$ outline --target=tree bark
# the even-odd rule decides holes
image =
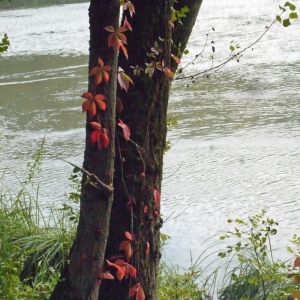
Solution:
[[[196,0],[185,1],[183,6],[179,0],[179,9],[186,5],[191,8],[186,18],[181,20],[183,25],[175,24],[178,29],[172,37],[172,28],[169,23],[173,1],[151,0],[137,1],[133,1],[136,13],[132,19],[127,11],[123,14],[132,25],[132,32],[127,32],[129,61],[120,53],[119,64],[133,78],[134,86],[130,87],[129,92],[117,91],[122,100],[124,108],[121,114],[117,114],[117,118],[121,118],[131,129],[131,142],[126,142],[122,136],[122,131],[117,129],[116,140],[116,154],[114,184],[115,192],[110,225],[110,232],[105,257],[110,258],[117,254],[122,255],[122,251],[118,251],[120,243],[125,240],[124,232],[128,231],[136,235],[136,240],[133,245],[134,251],[130,263],[137,268],[137,279],[125,280],[121,282],[113,281],[106,281],[101,284],[99,300],[118,300],[129,299],[128,295],[130,286],[140,282],[145,292],[147,300],[157,300],[157,280],[159,261],[161,256],[160,239],[160,228],[163,222],[159,214],[159,207],[155,206],[154,191],[160,189],[162,178],[163,156],[166,143],[167,123],[167,110],[170,87],[170,79],[166,78],[164,73],[156,69],[152,78],[147,74],[133,77],[131,66],[145,67],[145,63],[152,62],[147,53],[151,53],[151,49],[157,41],[162,49],[157,61],[163,62],[166,67],[171,66],[175,72],[177,65],[170,61],[172,38],[176,40],[177,46],[180,42],[184,51],[202,1]],[[146,255],[147,242],[150,246],[150,252]]]
[[[99,189],[87,182],[87,175],[83,176],[79,223],[75,242],[70,254],[70,263],[62,273],[62,279],[56,287],[50,299],[67,300],[120,300],[129,299],[129,288],[140,282],[147,300],[157,300],[157,280],[159,261],[161,256],[160,239],[160,228],[162,224],[160,213],[159,193],[162,180],[163,156],[166,143],[167,123],[167,110],[171,80],[165,75],[164,68],[168,67],[176,71],[177,65],[170,61],[171,51],[184,50],[201,5],[202,0],[181,0],[174,4],[174,0],[131,0],[135,7],[135,13],[132,18],[129,10],[125,10],[122,19],[123,26],[125,18],[132,24],[132,31],[125,32],[128,40],[128,61],[121,51],[118,58],[118,63],[133,80],[135,84],[129,88],[128,93],[120,89],[116,92],[117,55],[115,50],[107,47],[107,33],[103,28],[109,25],[118,28],[119,0],[91,0],[90,11],[90,53],[89,70],[97,64],[97,57],[101,58],[105,64],[113,67],[109,84],[95,87],[91,77],[89,83],[89,91],[94,94],[98,93],[105,94],[107,106],[106,112],[98,111],[96,119],[101,120],[101,125],[110,129],[110,143],[108,149],[98,150],[96,145],[92,145],[90,139],[91,127],[87,118],[86,135],[86,147],[83,168],[97,177],[88,178],[97,186],[97,178],[109,187],[114,186],[114,202],[108,193]],[[104,271],[101,270],[105,251],[105,258],[114,261],[117,257],[126,261],[125,251],[119,251],[120,243],[125,240],[125,231],[135,235],[135,239],[132,243],[133,254],[128,262],[137,269],[137,277],[121,280],[102,280],[98,297],[99,283],[98,275],[108,269],[114,274],[116,270],[104,264]],[[173,4],[178,11],[185,5],[191,10],[182,20],[183,26],[175,22],[175,30],[172,36],[171,11]],[[142,72],[142,76],[134,76],[131,66],[144,68],[146,64],[157,64],[152,77]],[[115,135],[116,118],[121,120],[131,128],[131,136],[129,141],[125,141],[121,127],[117,126]],[[115,100],[117,94],[122,100],[123,110],[115,115]],[[154,53],[155,42],[159,45],[156,58],[149,57],[149,53]]]
[[[109,228],[110,213],[113,197],[112,188],[114,165],[115,147],[114,143],[115,139],[115,112],[117,72],[117,51],[111,48],[108,48],[107,43],[108,32],[103,27],[111,25],[117,28],[119,20],[119,0],[91,0],[89,11],[90,23],[90,50],[89,69],[97,65],[98,57],[102,59],[106,65],[110,65],[112,69],[109,82],[106,84],[102,83],[98,86],[94,86],[93,77],[89,77],[89,92],[95,95],[99,93],[103,94],[106,98],[106,104],[107,106],[105,111],[97,111],[97,115],[91,119],[87,114],[86,133],[86,144],[83,168],[93,175],[89,179],[85,172],[83,176],[81,194],[79,223],[77,229],[76,239],[70,252],[70,260],[69,264],[62,273],[62,277],[52,294],[50,299],[61,300],[97,300],[100,283],[99,273],[101,275]],[[90,125],[91,120],[101,123],[102,127],[108,128],[110,142],[108,147],[100,150],[97,147],[97,143],[92,144],[90,136],[93,129]],[[100,187],[97,181],[102,181],[107,188]]]

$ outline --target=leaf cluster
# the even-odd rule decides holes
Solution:
[[[298,17],[298,15],[296,11],[295,13],[296,8],[297,7],[293,4],[289,2],[286,2],[283,7],[279,5],[279,8],[282,12],[283,13],[287,11],[288,8],[290,11],[288,18],[282,19],[281,15],[277,15],[275,19],[285,27],[287,27],[291,25],[291,20],[297,19]]]

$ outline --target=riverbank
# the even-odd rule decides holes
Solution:
[[[42,145],[35,155],[33,160],[27,164],[27,172],[20,182],[20,186],[6,189],[2,186],[0,196],[0,239],[1,243],[0,252],[0,298],[9,300],[20,299],[48,299],[59,277],[60,271],[67,260],[69,250],[74,239],[78,214],[77,210],[79,198],[80,176],[74,172],[69,179],[72,191],[66,195],[66,199],[60,207],[41,208],[38,198],[39,187],[34,182],[41,172],[43,150]],[[211,254],[209,250],[204,252],[185,270],[169,261],[161,263],[158,287],[159,300],[178,299],[182,300],[217,299],[223,300],[242,299],[286,299],[289,295],[297,290],[297,286],[292,285],[293,281],[297,283],[300,276],[297,270],[291,268],[296,252],[289,248],[291,260],[282,261],[274,258],[273,237],[277,234],[278,224],[263,212],[249,218],[228,220],[228,228],[232,230],[225,231],[219,236],[220,243],[212,245],[218,250]],[[161,234],[162,248],[168,243],[168,236]],[[212,268],[206,253],[219,263]],[[298,237],[294,237],[293,244],[296,248],[300,246],[300,241]],[[35,193],[29,192],[35,189]]]

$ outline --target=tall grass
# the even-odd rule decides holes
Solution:
[[[67,196],[68,202],[64,203],[61,209],[53,207],[46,210],[41,208],[38,199],[38,185],[34,196],[27,190],[32,190],[35,176],[40,172],[43,154],[43,142],[31,162],[27,164],[28,170],[27,176],[20,184],[19,188],[0,190],[0,299],[10,300],[33,299],[48,299],[59,277],[61,269],[68,259],[68,253],[75,235],[75,228],[78,217],[78,213],[75,207],[80,195],[80,176],[74,171],[70,178],[71,186],[74,190]],[[234,229],[226,232],[221,236],[221,240],[228,240],[233,238],[232,244],[213,243],[213,248],[218,247],[222,250],[218,256],[209,247],[194,263],[191,259],[191,266],[185,270],[170,263],[161,262],[158,280],[158,300],[282,300],[293,299],[289,296],[296,290],[300,282],[299,272],[291,267],[291,261],[274,260],[272,239],[276,232],[277,223],[271,219],[265,217],[263,213],[244,220],[228,220],[236,225]],[[300,238],[294,236],[292,240],[297,249],[300,245]],[[211,263],[213,255],[219,263],[218,267]],[[162,234],[162,244],[166,243],[167,236]],[[296,251],[293,256],[299,256]],[[290,246],[288,251],[293,252]]]
[[[16,191],[12,189],[6,190],[2,187],[0,197],[0,299],[6,299],[11,300],[18,299],[48,299],[51,292],[58,279],[60,270],[66,261],[68,252],[73,240],[75,231],[74,224],[66,217],[64,212],[54,208],[49,208],[46,213],[40,207],[38,200],[38,186],[36,189],[36,193],[33,197],[28,190],[32,188],[35,176],[40,172],[43,153],[43,147],[44,143],[42,142],[32,161],[27,164],[28,170],[27,177],[21,182],[19,187]]]

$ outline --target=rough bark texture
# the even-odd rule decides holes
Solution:
[[[186,5],[192,8],[186,19],[181,19],[184,28],[176,30],[172,38],[172,29],[168,22],[171,17],[171,8],[174,1],[151,0],[133,1],[136,13],[132,19],[127,11],[124,15],[132,26],[132,32],[127,31],[129,61],[120,53],[119,60],[120,65],[133,79],[135,85],[130,87],[129,92],[119,91],[118,94],[122,100],[124,108],[117,116],[131,128],[131,142],[126,142],[122,136],[122,131],[117,129],[116,140],[116,154],[114,183],[115,193],[111,216],[110,229],[106,253],[107,258],[117,255],[124,255],[123,251],[118,252],[119,244],[126,239],[123,232],[128,231],[136,235],[136,240],[133,244],[134,250],[130,263],[136,267],[138,272],[137,279],[119,281],[106,281],[101,284],[99,300],[120,300],[129,299],[128,293],[130,286],[140,282],[145,292],[147,300],[157,300],[157,277],[160,255],[160,228],[163,222],[159,214],[159,208],[155,208],[154,189],[160,189],[162,179],[163,157],[167,131],[166,122],[170,85],[170,79],[166,78],[164,73],[156,69],[152,78],[142,72],[142,76],[134,76],[129,66],[139,66],[145,69],[145,63],[150,63],[152,59],[146,54],[151,52],[156,40],[163,50],[156,61],[164,62],[165,66],[171,66],[175,70],[177,66],[170,62],[171,38],[176,39],[177,43],[181,42],[181,46],[184,51],[202,1],[198,1],[178,1],[177,10]],[[150,246],[150,252],[146,254],[147,242]]]
[[[93,83],[93,78],[90,76],[89,85],[89,91],[94,95],[100,93],[106,97],[106,101],[107,107],[105,111],[98,111],[96,116],[91,119],[87,116],[86,137],[86,145],[83,168],[94,175],[105,184],[112,187],[115,150],[114,142],[115,138],[115,104],[117,69],[117,54],[115,50],[107,47],[107,40],[108,32],[104,30],[104,27],[110,25],[117,27],[119,18],[119,1],[115,0],[92,0],[89,8],[90,24],[90,52],[89,69],[97,65],[97,60],[99,56],[106,65],[112,66],[113,70],[111,73],[110,81],[106,84],[102,83],[96,87]],[[80,209],[80,217],[75,241],[70,253],[70,263],[62,273],[62,280],[56,287],[50,299],[61,300],[97,300],[100,283],[98,276],[102,271],[103,262],[108,234],[110,212],[113,198],[112,194],[100,188],[93,177],[88,179],[85,173],[83,176]],[[102,126],[109,129],[109,133],[110,143],[108,147],[99,151],[96,144],[91,144],[90,134],[93,130],[89,123],[91,121],[100,122]]]
[[[151,79],[149,75],[134,76],[131,66],[138,65],[145,70],[145,64],[155,61],[147,55],[158,41],[161,49],[155,62],[163,62],[165,67],[172,67],[174,72],[177,66],[170,58],[171,50],[176,56],[179,43],[181,52],[184,50],[200,7],[202,0],[181,0],[174,4],[174,0],[132,0],[136,13],[131,18],[129,10],[125,11],[122,20],[126,17],[132,26],[132,31],[125,32],[128,40],[128,61],[120,51],[118,63],[134,81],[128,92],[118,90],[117,94],[122,100],[124,109],[115,116],[131,128],[131,141],[125,141],[121,128],[117,126],[116,134],[114,138],[116,83],[116,58],[115,51],[107,47],[107,33],[102,29],[106,26],[111,25],[117,28],[119,5],[118,0],[91,0],[90,13],[90,28],[91,32],[90,49],[90,68],[97,65],[97,58],[101,57],[106,65],[110,65],[114,68],[109,85],[100,85],[95,92],[106,95],[108,108],[105,112],[97,112],[103,126],[110,129],[111,142],[108,149],[99,151],[96,146],[91,144],[89,137],[91,130],[87,119],[87,130],[84,168],[95,175],[106,184],[110,184],[113,176],[114,200],[102,191],[86,183],[86,175],[83,180],[82,189],[80,219],[76,239],[70,255],[70,264],[62,275],[63,281],[57,285],[51,299],[63,300],[67,299],[74,300],[120,300],[129,299],[129,288],[139,282],[145,291],[147,300],[157,300],[157,278],[160,255],[160,228],[162,224],[159,204],[153,193],[160,190],[162,179],[163,155],[166,142],[167,127],[166,123],[170,84],[163,71],[156,69]],[[124,235],[127,230],[137,237],[133,243],[134,252],[129,262],[137,269],[137,277],[121,280],[102,280],[99,296],[98,291],[99,287],[98,274],[102,272],[103,257],[113,261],[117,257],[127,261],[123,251],[119,251],[119,244],[126,239]],[[178,11],[185,5],[191,10],[182,21],[183,25],[176,24],[173,36],[170,21],[173,4]],[[104,264],[104,272],[109,269],[113,274],[116,270]],[[95,93],[94,84],[90,80],[89,91]],[[147,254],[147,245],[151,246]],[[172,38],[176,47],[172,46]],[[109,227],[108,240],[106,244]],[[113,175],[113,165],[115,170]]]

